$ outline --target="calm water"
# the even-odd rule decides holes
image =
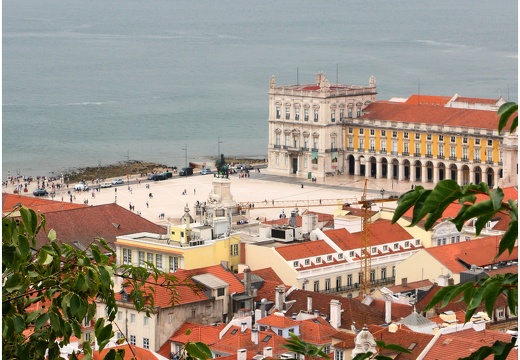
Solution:
[[[413,1],[339,0],[326,2],[298,0],[271,1],[191,0],[110,1],[102,0],[3,0],[3,119],[2,123],[3,179],[8,172],[31,175],[57,173],[67,168],[112,163],[128,159],[156,161],[172,165],[183,165],[186,153],[189,161],[197,161],[217,154],[219,135],[221,152],[227,155],[243,155],[263,157],[267,156],[267,93],[270,76],[275,74],[278,84],[313,83],[316,72],[323,71],[332,83],[366,85],[373,74],[378,84],[378,99],[405,97],[418,92],[434,95],[454,95],[495,98],[501,95],[514,101],[518,98],[517,2],[512,0],[497,2],[468,0],[424,2]]]

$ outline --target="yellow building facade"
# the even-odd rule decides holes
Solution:
[[[420,101],[415,96],[403,101],[380,101],[369,104],[360,117],[346,119],[345,127],[347,174],[424,183],[431,182],[435,183],[444,179],[452,179],[461,184],[486,182],[490,186],[497,186],[503,175],[503,135],[498,133],[498,117],[496,113],[499,106],[505,102],[502,98],[497,100],[462,98],[457,95],[452,98],[425,96]]]

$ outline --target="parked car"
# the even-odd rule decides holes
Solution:
[[[201,173],[201,175],[211,174],[213,173],[211,169],[209,168],[203,168],[200,173]]]
[[[37,188],[37,189],[33,191],[33,195],[36,196],[47,196],[48,194],[47,190],[46,190],[42,188]]]
[[[148,179],[151,180],[155,181],[166,180],[166,176],[163,174],[154,174],[150,176],[149,175]]]
[[[163,175],[167,178],[165,179],[171,178],[173,177],[173,173],[171,172],[167,172],[169,171],[163,173]]]
[[[82,183],[81,183],[74,185],[74,190],[77,191],[87,191],[89,189],[88,186]]]
[[[108,182],[104,182],[100,184],[100,187],[103,188],[108,188],[112,186],[112,183]]]
[[[120,178],[116,179],[115,178],[112,182],[112,185],[124,184],[124,180]]]
[[[193,175],[193,168],[189,167],[185,167],[184,169],[183,167],[179,173],[179,176],[186,176]]]

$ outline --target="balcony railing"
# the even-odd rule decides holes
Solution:
[[[487,160],[486,163],[487,164],[493,165],[495,163],[491,160]]]
[[[318,152],[320,150],[317,148],[312,148],[313,153],[314,152]]]
[[[396,151],[391,151],[391,155],[398,155],[398,152]]]
[[[409,152],[407,152],[403,151],[402,154],[404,156],[409,156]]]
[[[502,166],[504,164],[502,163],[504,162],[500,161],[499,160],[498,165]]]
[[[350,291],[357,289],[359,289],[359,283],[353,283],[355,284],[338,287],[331,287],[330,289],[317,291],[320,293],[333,294],[342,293]],[[372,287],[373,286],[381,286],[389,284],[394,284],[395,280],[395,277],[388,277],[384,279],[372,280],[370,282]]]
[[[481,159],[477,158],[472,161],[475,163],[481,163]]]
[[[277,149],[281,148],[281,145],[274,145],[274,148]]]
[[[347,151],[354,151],[354,148],[352,147],[347,147]]]
[[[378,152],[381,154],[387,154],[387,153],[386,149],[383,149]]]
[[[468,157],[463,157],[462,160],[464,162],[469,162],[469,161]]]
[[[290,147],[288,145],[284,145],[283,148],[283,149],[287,149]]]
[[[431,154],[426,154],[426,158],[431,158],[434,156]]]
[[[452,160],[457,160],[457,157],[455,156],[450,156],[449,159]]]
[[[359,152],[363,152],[366,150],[363,148],[358,148],[357,151]]]
[[[445,159],[445,156],[443,155],[439,155],[438,154],[437,159]]]
[[[304,151],[309,151],[309,148],[307,147],[302,147],[301,150]]]
[[[414,153],[414,157],[421,157],[421,154],[419,153]]]
[[[376,152],[375,149],[369,149],[369,153],[375,153]]]

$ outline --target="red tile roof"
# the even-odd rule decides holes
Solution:
[[[435,313],[438,314],[442,313],[446,311],[452,311],[456,312],[464,310],[465,311],[467,306],[464,301],[460,301],[463,295],[459,296],[445,306],[441,308],[439,303],[434,308]],[[426,307],[431,301],[435,295],[442,287],[438,285],[434,285],[422,298],[418,300],[417,304],[415,306],[418,312],[423,312]],[[504,294],[500,294],[497,298],[495,302],[495,308],[500,308],[508,306],[507,303],[507,299]],[[476,312],[482,311],[486,311],[485,305],[481,303],[477,308]]]
[[[396,293],[408,292],[416,289],[433,286],[433,283],[429,280],[421,280],[413,282],[408,282],[406,286],[402,285],[403,284],[392,286],[386,287],[390,290],[395,294]]]
[[[435,125],[458,126],[469,128],[477,128],[493,130],[497,129],[499,118],[495,111],[440,107],[426,106],[419,106],[400,103],[382,102],[376,101],[369,104],[364,110],[364,114],[358,119],[367,120],[380,120],[410,123],[423,123]]]
[[[184,283],[192,285],[197,285],[191,278],[194,276],[204,274],[211,274],[229,284],[229,293],[243,293],[244,289],[243,285],[237,277],[229,270],[224,268],[220,264],[208,267],[188,270],[181,269],[173,274],[177,279],[179,283]],[[159,277],[157,282],[150,276],[148,286],[150,286],[155,290],[154,298],[156,307],[165,308],[172,307],[172,295],[170,290],[161,285],[164,281],[164,277]],[[177,292],[175,305],[181,305],[211,299],[201,291],[195,292],[189,286],[176,286],[175,291]],[[121,294],[117,293],[115,299],[121,301]],[[131,286],[127,286],[127,293],[131,292]],[[146,294],[149,290],[145,289]]]
[[[46,213],[46,231],[53,229],[56,231],[58,239],[63,242],[74,246],[76,241],[84,246],[87,246],[98,237],[104,238],[109,244],[113,244],[118,236],[120,236],[142,232],[147,232],[159,234],[166,234],[166,229],[116,204],[103,204],[105,205],[90,206]],[[37,246],[39,247],[48,242],[46,233],[40,232],[37,237]]]
[[[188,342],[202,342],[209,346],[219,341],[219,335],[221,331],[225,328],[226,324],[209,325],[205,325],[193,323],[185,322],[169,339],[169,341],[176,342],[181,344],[185,344]],[[191,331],[189,335],[187,335],[187,331]],[[168,358],[170,353],[168,352]]]
[[[369,242],[372,245],[380,245],[413,239],[414,237],[398,224],[394,224],[392,225],[390,220],[383,219],[379,219],[369,224],[368,228]],[[362,247],[362,232],[350,233],[347,229],[342,229],[328,230],[323,233],[343,250],[357,249]],[[389,247],[389,251],[394,249]]]
[[[248,352],[248,359],[249,357],[249,352],[255,355],[262,353],[263,348],[268,347],[272,347],[273,355],[274,356],[280,355],[288,351],[282,346],[286,343],[286,339],[278,335],[271,331],[258,331],[258,344],[254,344],[251,339],[251,330],[247,328],[244,333],[241,332],[240,327],[231,327],[230,329],[222,339],[211,346],[211,349],[217,352],[222,352],[236,356],[237,350],[242,349],[246,349]],[[236,329],[239,330],[232,334],[232,329]]]
[[[471,104],[482,104],[493,105],[497,104],[498,100],[493,99],[481,98],[474,98],[458,96],[454,99],[454,102],[461,102]]]
[[[151,351],[135,346],[131,346],[136,355],[134,356],[130,348],[130,345],[126,344],[127,345],[122,345],[111,348],[106,348],[100,353],[96,350],[93,354],[93,360],[103,360],[111,349],[124,349],[125,353],[124,360],[143,359],[149,359],[151,360],[159,358]],[[83,359],[85,355],[79,354],[77,359]]]
[[[316,317],[318,318],[304,320],[300,322],[300,327],[301,339],[305,341],[313,344],[318,346],[332,343],[331,342],[331,337],[338,331],[330,325],[327,321],[320,317]]]
[[[275,249],[286,261],[297,260],[297,259],[308,258],[315,256],[334,254],[337,252],[323,240],[317,240],[315,241],[311,241],[275,248]]]
[[[10,212],[14,209],[20,205],[23,205],[34,210],[35,211],[41,213],[46,213],[56,211],[72,209],[88,207],[88,205],[82,204],[78,204],[66,202],[49,200],[44,198],[35,197],[20,195],[10,194],[6,193],[2,193],[2,212],[5,214]]]
[[[469,269],[465,266],[460,262],[462,261],[470,266],[475,265],[483,267],[487,265],[495,263],[494,258],[497,252],[501,236],[488,237],[439,246],[423,249],[454,273],[458,273]],[[516,246],[510,256],[507,251],[500,256],[497,261],[518,260],[518,249]]]
[[[447,96],[438,96],[424,95],[414,94],[409,97],[404,103],[408,105],[422,105],[439,106],[443,106],[450,101],[451,97]]]
[[[293,327],[300,324],[299,323],[299,322],[283,315],[282,313],[275,313],[261,319],[257,321],[258,324],[279,328],[288,328]]]
[[[424,358],[426,360],[435,360],[439,359],[448,360],[453,360],[467,357],[473,352],[483,346],[491,346],[495,341],[499,340],[505,342],[510,342],[512,336],[508,334],[488,330],[476,331],[473,329],[469,329],[448,334],[442,335],[438,339],[428,352]],[[514,348],[507,357],[507,359],[518,359],[518,349]],[[493,357],[487,357],[490,359]]]
[[[404,304],[396,302],[391,302],[391,317],[397,321],[411,314],[413,310],[412,306],[408,304]],[[386,306],[386,302],[381,299],[373,298],[371,303],[368,306],[375,309],[381,313],[385,313]]]
[[[342,310],[341,317],[341,328],[350,329],[353,323],[359,331],[364,324],[385,324],[384,314],[379,311],[361,303],[359,300],[345,297],[302,290],[297,289],[293,291],[286,297],[286,301],[296,300],[287,310],[287,314],[298,313],[307,311],[307,298],[309,294],[312,299],[312,311],[316,310],[330,318],[330,301],[334,299],[340,301]]]

